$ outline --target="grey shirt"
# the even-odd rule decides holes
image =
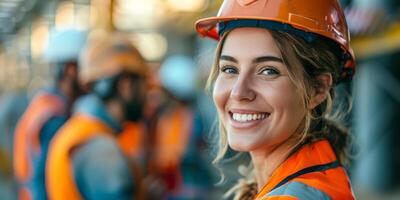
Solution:
[[[117,200],[133,199],[134,192],[134,185],[133,176],[130,169],[128,161],[119,148],[115,140],[112,137],[98,136],[88,142],[77,148],[73,153],[72,158],[74,177],[80,192],[84,198],[89,200],[93,199],[100,200],[119,199]]]

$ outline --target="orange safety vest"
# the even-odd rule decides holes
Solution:
[[[312,198],[317,199],[350,200],[354,199],[349,179],[343,167],[341,167],[331,146],[327,140],[322,140],[312,144],[306,145],[297,152],[289,157],[286,161],[277,168],[267,183],[263,187],[255,199],[258,200],[271,200],[278,199],[282,200],[303,199],[308,199]],[[291,196],[289,191],[293,192]]]
[[[163,114],[159,120],[156,129],[155,154],[152,160],[154,166],[158,172],[168,176],[165,178],[169,179],[168,184],[169,189],[173,189],[180,185],[182,181],[179,166],[182,160],[187,148],[193,128],[193,112],[189,109],[183,106],[178,106],[171,111]]]
[[[165,114],[161,117],[157,126],[156,141],[156,161],[158,161],[158,168],[168,168],[172,166],[178,166],[186,150],[192,132],[193,120],[193,115],[192,111],[182,106],[177,106],[172,112]]]
[[[31,199],[30,190],[23,185],[28,182],[29,182],[33,174],[33,156],[38,158],[41,152],[40,140],[39,138],[41,130],[46,122],[52,117],[65,115],[66,111],[65,103],[59,96],[46,92],[39,92],[32,101],[20,119],[16,127],[14,138],[14,169],[16,178],[20,185],[19,194],[19,199]]]
[[[46,186],[49,199],[56,200],[79,200],[83,199],[75,182],[74,178],[74,174],[72,171],[71,152],[74,148],[87,142],[93,138],[100,135],[112,137],[111,133],[113,133],[112,129],[96,118],[83,114],[76,114],[61,128],[51,143],[49,148],[48,159],[46,165]]]
[[[117,141],[119,146],[124,154],[128,159],[129,164],[131,172],[133,175],[133,181],[135,185],[135,189],[136,193],[135,195],[135,199],[145,199],[145,193],[146,189],[144,183],[143,185],[144,171],[143,167],[141,164],[141,160],[144,159],[144,151],[145,129],[144,124],[137,122],[127,122],[124,124],[123,131],[117,137]]]
[[[143,156],[144,146],[143,147],[144,139],[144,128],[143,124],[134,122],[126,122],[124,126],[123,131],[122,133],[118,135],[117,139],[118,143],[125,155],[129,157],[131,159],[140,159],[141,156]]]

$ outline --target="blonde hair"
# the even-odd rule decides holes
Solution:
[[[307,109],[308,111],[299,129],[298,142],[292,152],[296,151],[302,146],[319,140],[326,139],[330,142],[340,162],[345,163],[347,156],[347,152],[346,148],[349,142],[349,132],[336,121],[341,116],[337,114],[341,110],[337,110],[335,114],[332,111],[333,100],[335,96],[333,87],[337,84],[339,77],[339,69],[340,63],[338,57],[335,53],[337,47],[325,39],[319,38],[312,42],[308,42],[297,36],[284,32],[269,30],[272,36],[283,57],[283,61],[288,68],[289,76],[293,82],[303,94],[303,104],[305,108],[308,108],[312,93],[319,90],[325,90],[324,85],[318,78],[319,75],[327,73],[331,74],[333,80],[333,84],[328,93],[326,100],[311,110]],[[253,199],[257,192],[257,185],[253,176],[249,170],[240,170],[245,177],[226,194],[228,195],[235,193],[234,199]],[[219,73],[218,68],[219,58],[226,38],[229,32],[226,32],[221,38],[216,50],[214,63],[208,79],[206,88],[210,93],[214,87],[214,83]],[[212,163],[216,165],[222,161],[228,149],[227,135],[225,129],[221,123],[219,123],[219,131],[218,152]],[[223,172],[221,179],[224,179]],[[242,172],[247,171],[247,173]]]

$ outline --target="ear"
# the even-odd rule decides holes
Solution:
[[[327,97],[332,86],[332,81],[333,83],[332,76],[330,73],[325,73],[318,76],[317,77],[318,83],[314,89],[314,91],[310,100],[308,107],[309,109],[313,109],[326,100]]]

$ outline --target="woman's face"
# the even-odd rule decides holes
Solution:
[[[301,92],[296,87],[288,75],[288,68],[283,62],[282,56],[271,35],[266,29],[254,28],[237,28],[230,32],[224,43],[219,61],[219,72],[214,86],[213,95],[220,119],[227,132],[228,142],[231,148],[238,151],[254,151],[263,148],[273,148],[285,141],[296,132],[306,113]]]

